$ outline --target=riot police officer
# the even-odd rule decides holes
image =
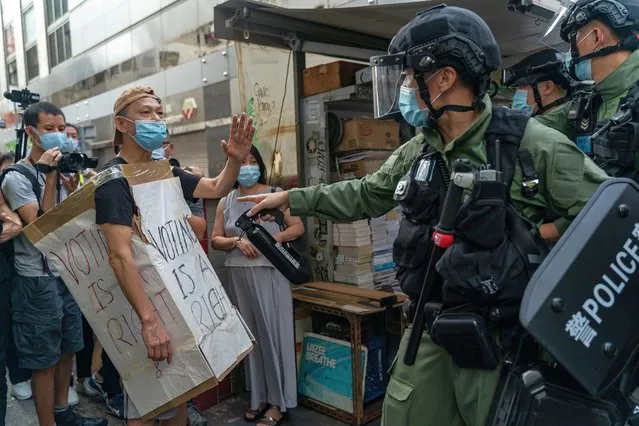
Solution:
[[[606,176],[565,136],[524,115],[502,108],[493,109],[486,91],[490,83],[489,74],[500,67],[501,54],[489,27],[477,14],[465,9],[440,5],[420,13],[395,35],[385,56],[370,58],[373,67],[376,117],[380,117],[398,110],[407,122],[423,129],[422,133],[397,149],[378,171],[361,179],[290,190],[274,194],[246,197],[242,200],[259,203],[248,214],[253,215],[264,209],[278,208],[302,216],[318,216],[337,221],[346,221],[381,216],[400,203],[403,211],[399,234],[394,245],[394,256],[402,289],[415,304],[424,287],[432,288],[430,301],[443,303],[442,308],[466,306],[470,315],[482,316],[478,301],[507,300],[514,316],[527,278],[521,274],[526,262],[509,242],[504,217],[506,200],[519,207],[515,213],[530,218],[540,217],[549,206],[568,219],[574,218]],[[409,337],[408,331],[403,338],[392,368],[383,409],[382,425],[460,425],[477,426],[485,424],[500,375],[502,353],[492,352],[491,363],[471,367],[472,362],[452,355],[455,347],[437,345],[426,332],[419,336],[417,356],[412,366],[404,363]],[[509,175],[508,179],[495,181],[494,191],[474,191],[460,211],[458,230],[462,230],[460,244],[451,246],[438,263],[437,270],[442,279],[423,283],[424,272],[432,245],[428,242],[431,231],[440,214],[446,185],[457,185],[445,176],[458,160],[494,176]],[[526,154],[531,160],[535,170],[524,170],[515,157]],[[498,325],[487,320],[483,336],[496,334]],[[510,158],[494,171],[486,169],[487,163],[499,163],[502,155]],[[481,204],[475,202],[481,194],[503,198]],[[464,341],[448,341],[470,353]],[[505,138],[494,138],[501,133]]]
[[[600,133],[590,132],[594,136],[590,142],[590,153],[595,161],[599,165],[611,176],[622,176],[636,178],[637,160],[637,152],[636,141],[638,136],[636,118],[631,119],[632,111],[636,109],[639,96],[639,37],[639,0],[572,0],[573,5],[561,14],[561,26],[556,25],[563,40],[570,43],[570,71],[573,76],[582,81],[592,80],[595,84],[593,88],[591,99],[582,100],[576,95],[573,104],[580,103],[588,108],[575,108],[578,133],[580,123],[592,126],[597,123],[596,131],[606,124],[606,131]],[[609,122],[615,113],[624,108],[631,112],[621,121]],[[569,121],[567,113],[563,120]]]
[[[502,79],[502,85],[516,88],[512,103],[512,108],[533,115],[543,124],[562,132],[572,139],[573,132],[567,122],[559,119],[569,106],[570,96],[575,82],[569,74],[565,64],[568,55],[549,48],[530,55],[511,67],[503,70]]]

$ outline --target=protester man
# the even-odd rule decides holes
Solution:
[[[251,211],[251,215],[268,208],[291,209],[291,215],[321,217],[336,221],[349,221],[382,215],[400,203],[405,217],[394,245],[394,256],[402,289],[411,299],[413,316],[422,286],[429,257],[429,237],[443,204],[446,180],[440,164],[449,168],[460,159],[478,166],[493,163],[513,148],[495,135],[508,132],[511,142],[519,140],[519,148],[509,154],[510,165],[501,162],[503,173],[513,176],[500,198],[509,194],[521,214],[536,221],[549,206],[570,220],[576,216],[606,176],[563,134],[521,114],[502,108],[493,109],[486,91],[490,83],[490,73],[499,68],[501,61],[499,48],[488,26],[479,16],[465,9],[440,5],[419,14],[396,34],[389,47],[389,55],[371,59],[385,79],[374,82],[377,116],[394,112],[398,107],[405,120],[425,131],[395,151],[379,171],[365,178],[239,199],[258,203]],[[494,360],[480,359],[461,341],[456,348],[467,350],[460,354],[473,368],[459,366],[450,354],[455,348],[438,346],[426,331],[417,341],[418,349],[413,365],[405,362],[410,329],[403,338],[392,369],[383,409],[382,426],[456,425],[483,426],[486,422],[501,372],[500,353]],[[473,195],[460,213],[455,245],[448,249],[436,269],[443,280],[424,283],[430,291],[428,301],[441,307],[443,312],[465,303],[475,316],[496,303],[505,304],[516,313],[528,276],[520,268],[518,273],[507,260],[515,255],[524,264],[533,260],[508,245],[509,250],[493,252],[487,245],[493,239],[501,247],[497,233],[516,231],[476,204],[481,191]],[[519,295],[508,302],[502,299],[505,275],[512,273]],[[531,157],[538,181],[530,179],[515,157],[525,152]],[[487,282],[486,291],[493,293],[492,305],[481,305],[483,289],[470,290],[473,283]],[[487,259],[494,263],[495,277],[484,277]],[[487,335],[498,332],[500,325],[487,321]],[[530,232],[518,232],[517,237],[530,238]],[[471,262],[465,267],[458,267],[465,259]]]
[[[14,241],[15,254],[14,259],[15,275],[11,297],[13,334],[20,367],[33,370],[31,381],[34,401],[40,424],[44,426],[104,426],[108,421],[104,418],[96,419],[81,417],[69,404],[69,379],[72,374],[73,355],[83,347],[81,312],[52,262],[32,245],[25,235],[21,234]],[[71,180],[59,173],[56,167],[61,155],[60,148],[67,140],[64,115],[58,107],[45,101],[30,106],[24,111],[23,119],[26,132],[31,140],[32,147],[27,157],[19,163],[25,174],[11,168],[4,177],[1,188],[8,204],[25,225],[30,223],[62,201],[72,186]]]
[[[97,188],[95,197],[96,221],[103,230],[108,248],[110,264],[126,297],[140,320],[143,339],[151,360],[171,362],[172,350],[168,334],[145,293],[141,279],[131,251],[132,237],[131,229],[136,213],[135,204],[126,180],[121,178],[104,183]],[[153,151],[166,142],[167,132],[161,100],[150,87],[134,87],[124,91],[116,100],[113,111],[115,124],[114,147],[118,153],[116,157],[104,165],[102,169],[123,164],[151,162]],[[230,192],[236,180],[242,161],[249,153],[255,129],[252,125],[252,120],[242,113],[241,117],[234,116],[228,142],[222,141],[221,145],[228,158],[224,169],[217,178],[201,178],[177,168],[172,168],[174,176],[179,177],[185,200],[192,200],[202,198],[221,198]],[[185,403],[157,417],[163,420],[163,425],[183,426],[187,420],[187,408]],[[128,425],[142,425],[137,410],[125,394],[125,402]]]
[[[506,86],[516,88],[512,103],[512,108],[534,116],[538,121],[567,135],[570,139],[574,139],[574,131],[562,117],[570,106],[569,100],[575,82],[570,75],[566,66],[566,55],[553,49],[545,49],[528,56],[511,67],[504,70],[502,84]]]

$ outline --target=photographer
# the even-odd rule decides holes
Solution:
[[[13,333],[21,368],[32,369],[32,390],[40,425],[47,426],[106,426],[106,418],[98,419],[85,418],[77,414],[68,402],[69,382],[74,354],[83,348],[82,322],[80,310],[53,264],[22,234],[15,239],[14,247],[15,251],[14,260],[15,274],[11,293]],[[1,189],[11,209],[18,214],[23,224],[28,224],[66,198],[69,179],[58,173],[58,163],[62,156],[60,149],[67,140],[64,114],[58,107],[45,101],[30,106],[24,111],[23,120],[25,130],[32,143],[32,147],[26,158],[22,160],[4,176]]]

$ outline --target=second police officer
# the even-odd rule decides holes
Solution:
[[[516,88],[511,108],[533,116],[543,124],[563,133],[571,140],[575,140],[575,125],[574,121],[566,119],[571,104],[570,100],[572,93],[578,86],[578,81],[572,78],[566,65],[569,56],[552,48],[548,48],[532,54],[502,72],[502,85]],[[567,224],[562,217],[549,208],[543,218],[544,225],[540,226],[540,233],[544,239],[551,241],[557,240],[559,236],[557,229],[565,228]]]
[[[567,54],[548,48],[528,56],[521,61],[503,71],[502,80],[503,85],[516,88],[512,103],[512,108],[530,114],[542,123],[563,133],[573,140],[574,129],[571,129],[568,122],[562,119],[570,105],[569,101],[576,81],[570,76],[566,65]]]
[[[540,218],[549,207],[570,221],[575,217],[607,175],[591,161],[563,134],[521,114],[503,108],[493,109],[487,93],[490,73],[500,67],[500,50],[487,24],[477,14],[465,9],[440,5],[420,13],[395,35],[385,56],[372,58],[376,117],[384,116],[399,109],[406,122],[423,129],[422,133],[398,148],[378,171],[361,179],[295,189],[274,194],[244,197],[243,201],[257,202],[250,215],[272,208],[291,209],[292,215],[321,217],[335,221],[348,221],[381,216],[400,203],[403,212],[399,235],[394,245],[394,256],[402,289],[415,305],[424,284],[432,287],[429,302],[442,303],[440,319],[452,308],[465,306],[465,314],[485,319],[484,337],[498,335],[502,326],[516,320],[516,313],[530,267],[510,240],[531,241],[530,232],[514,236],[504,217]],[[416,426],[425,424],[481,426],[486,422],[500,375],[503,353],[499,350],[491,360],[463,359],[470,352],[464,341],[439,346],[426,331],[420,338],[416,360],[409,366],[404,361],[410,330],[404,336],[392,368],[383,408],[382,424]],[[477,170],[500,162],[504,178],[497,183],[477,185],[457,216],[456,224],[459,237],[438,263],[438,271],[443,280],[423,284],[424,270],[429,258],[431,231],[439,216],[450,170],[458,160],[470,162]],[[499,304],[514,307],[513,317],[494,322],[486,317],[486,309]],[[523,170],[517,156],[530,158],[534,170]]]

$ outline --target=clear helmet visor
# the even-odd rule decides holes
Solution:
[[[543,44],[560,52],[565,53],[570,53],[570,43],[565,41],[561,37],[561,23],[568,17],[568,13],[573,5],[578,1],[576,0],[558,0],[557,2],[559,6],[552,18],[548,22],[548,24],[541,33],[539,41]]]
[[[400,55],[377,57],[371,58],[374,108],[374,118],[382,118],[399,112],[399,91],[406,76],[403,69],[403,65],[400,59]]]

